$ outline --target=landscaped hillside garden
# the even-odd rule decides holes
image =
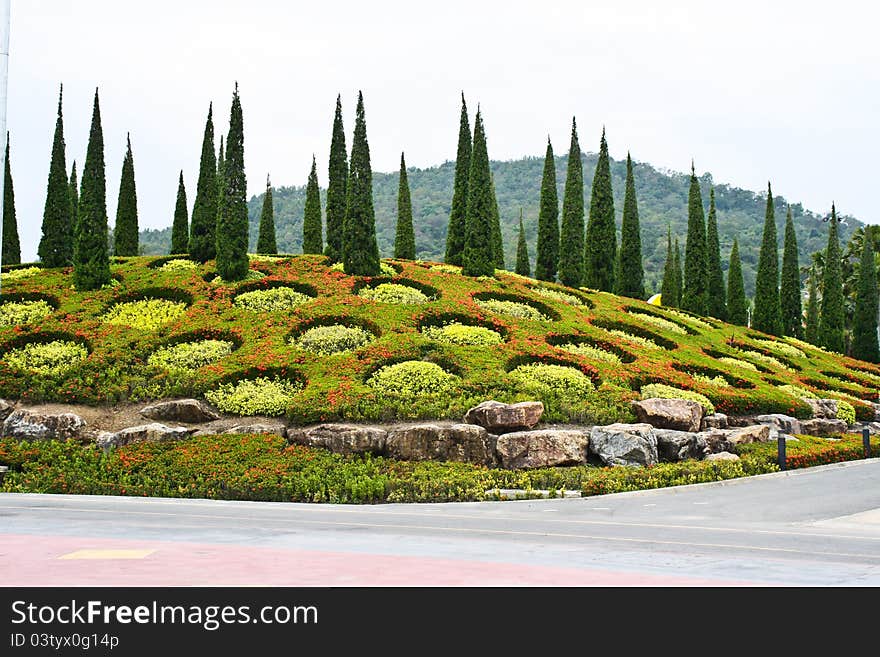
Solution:
[[[323,255],[251,257],[249,280],[234,284],[218,281],[213,261],[181,265],[184,258],[130,257],[112,262],[112,283],[92,292],[75,291],[70,268],[41,269],[30,266],[3,275],[0,302],[0,398],[96,404],[189,396],[204,398],[226,413],[284,415],[297,424],[339,419],[460,418],[468,408],[489,398],[508,402],[537,399],[545,404],[544,420],[595,423],[632,419],[629,401],[641,397],[649,384],[662,384],[676,391],[699,392],[715,410],[730,414],[778,412],[801,417],[811,415],[802,398],[812,395],[849,401],[861,420],[873,420],[880,377],[879,366],[830,353],[792,338],[780,338],[605,293],[568,288],[500,271],[493,277],[463,277],[456,267],[427,262],[394,260],[384,262],[385,277],[353,277],[333,268]]]

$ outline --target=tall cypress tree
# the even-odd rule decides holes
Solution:
[[[267,173],[266,189],[262,205],[256,250],[257,254],[277,254],[277,249],[274,214],[273,192],[269,176]],[[318,201],[318,233],[317,238],[318,244],[317,251],[306,251],[305,228],[307,222],[304,218],[304,253],[321,253],[320,199]],[[306,219],[313,210],[310,206],[309,192],[307,187],[306,206]],[[316,170],[313,156],[313,162],[312,173]]]
[[[520,210],[519,233],[517,247],[517,256],[516,260],[515,273],[524,276],[531,276],[528,248],[524,230],[523,222],[522,209]]]
[[[662,281],[661,286],[661,303],[665,306],[671,307],[675,305],[676,296],[675,287],[676,278],[675,273],[675,258],[673,250],[671,231],[671,227],[668,226],[667,233],[667,248]]]
[[[675,296],[674,307],[678,308],[682,307],[683,291],[684,284],[683,280],[682,261],[680,246],[678,236],[675,240],[674,271],[674,284],[673,289]]]
[[[540,198],[540,205],[538,223],[537,252],[535,268],[535,277],[540,280],[555,282],[557,272],[560,248],[558,210],[558,198],[556,184],[556,177],[555,160],[551,143],[549,137],[545,156]]]
[[[688,203],[688,229],[685,247],[685,256],[681,308],[700,315],[707,315],[707,293],[708,295],[706,228],[700,186],[692,163]]]
[[[447,235],[445,259],[445,263],[462,266],[465,239],[465,227],[467,215],[468,187],[472,149],[472,144],[467,109],[463,92],[462,101],[453,194]]]
[[[188,211],[187,200],[182,170],[180,172],[172,229],[171,244],[171,254],[182,254],[187,253],[189,228],[188,223]]]
[[[752,319],[752,327],[758,330],[775,335],[780,335],[782,331],[782,322],[779,293],[778,245],[773,196],[769,181],[768,184],[768,196],[766,205],[765,220],[762,243],[760,251],[756,279],[754,313]]]
[[[838,353],[844,353],[845,344],[844,335],[845,316],[843,286],[841,267],[841,253],[838,238],[838,221],[836,215],[836,209],[833,204],[829,228],[828,243],[826,248],[821,302],[820,306],[817,339],[819,345]]]
[[[865,361],[876,362],[880,359],[880,347],[878,343],[877,321],[878,313],[878,289],[873,247],[868,227],[866,227],[863,248],[861,257],[855,308],[852,327],[852,356]]]
[[[491,236],[492,244],[493,262],[495,269],[503,270],[506,269],[504,258],[504,252],[500,221],[500,214],[494,182],[494,176],[490,174],[490,189],[492,201],[492,215]]]
[[[415,260],[415,240],[413,223],[411,199],[405,161],[403,152],[401,154],[398,195],[396,233],[395,239],[394,252],[395,258]]]
[[[212,105],[210,105],[205,127],[201,153],[200,166],[195,199],[191,217],[190,235],[188,249],[191,258],[200,262],[206,262],[216,257],[216,226],[218,203],[217,163],[214,147],[214,129],[212,117]]]
[[[236,82],[231,108],[229,129],[227,135],[222,189],[223,193],[222,201],[218,210],[216,230],[216,264],[218,273],[224,281],[233,281],[242,280],[247,274],[249,263],[247,252],[248,246],[248,219],[244,154],[243,117],[237,83]]]
[[[221,133],[216,161],[218,180],[221,180],[225,174],[225,154],[226,152],[224,144],[224,137]],[[219,196],[218,201],[219,203]]]
[[[359,90],[347,188],[347,198],[345,218],[343,228],[343,260],[345,273],[360,276],[377,276],[380,272],[380,262],[375,229],[375,217],[372,193],[372,175],[362,93]]]
[[[303,254],[321,254],[324,250],[322,231],[322,219],[320,194],[315,156],[313,160],[307,184],[303,224]],[[272,242],[273,253],[277,253],[277,247],[274,247],[275,241],[274,219],[272,225]]]
[[[782,265],[780,289],[780,303],[783,334],[803,339],[801,288],[797,241],[790,206],[787,212],[784,240],[784,249]]]
[[[7,139],[5,153],[5,174],[3,208],[2,237],[2,264],[20,264],[21,258],[19,237],[16,218],[13,182],[11,174],[9,133],[7,131]]]
[[[343,228],[345,216],[348,173],[348,165],[341,105],[341,96],[337,96],[329,157],[328,184],[326,200],[326,245],[324,253],[333,262],[341,262],[343,255]]]
[[[72,235],[75,233],[77,222],[77,211],[79,200],[78,183],[77,176],[76,161],[74,161],[72,165],[69,181],[69,192],[71,208],[70,213],[72,231]]]
[[[560,240],[560,253],[558,271],[560,282],[571,287],[578,287],[584,283],[584,197],[582,164],[575,119],[573,117],[570,147],[568,157],[566,181],[564,191]]]
[[[467,215],[465,225],[465,240],[462,260],[463,274],[469,276],[494,276],[494,255],[492,241],[492,227],[494,207],[494,198],[492,192],[492,182],[482,117],[478,107],[475,122],[468,186]]]
[[[96,88],[91,126],[86,158],[83,169],[80,196],[77,215],[77,228],[74,238],[74,261],[73,280],[76,289],[82,291],[95,290],[111,281],[108,248],[108,223],[106,205],[106,185],[104,159],[104,147],[101,123],[98,92]],[[65,199],[68,210],[70,206],[68,190],[65,183]]]
[[[114,233],[114,253],[118,256],[138,256],[139,235],[138,230],[137,200],[133,159],[130,138],[127,134],[127,147],[123,162]]]
[[[645,297],[644,276],[642,261],[640,225],[634,181],[632,161],[629,152],[627,158],[627,167],[621,237],[621,244],[617,261],[617,272],[615,278],[615,293],[624,296],[641,299]]]
[[[710,203],[707,224],[708,277],[707,286],[707,310],[709,315],[721,320],[727,320],[726,291],[721,261],[714,188],[710,188]]]
[[[804,339],[811,344],[819,345],[818,339],[819,319],[819,309],[818,288],[817,279],[818,277],[815,265],[812,265],[810,273],[809,280],[807,308],[805,322],[805,334]]]
[[[54,134],[42,227],[42,236],[38,248],[38,254],[41,261],[46,267],[59,267],[71,264],[73,257],[73,228],[70,215],[70,202],[65,155],[65,144],[63,132],[62,97],[63,86],[59,94],[55,132]]]
[[[589,218],[587,226],[586,243],[584,261],[585,283],[587,287],[610,292],[614,289],[614,271],[617,252],[615,216],[608,149],[603,127],[598,159],[592,185]]]
[[[735,237],[730,254],[727,287],[727,301],[728,323],[746,326],[748,322],[748,302],[745,295],[741,261],[739,254],[738,242]]]

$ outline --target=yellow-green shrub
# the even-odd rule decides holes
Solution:
[[[384,262],[380,262],[380,275],[386,277],[393,277],[398,275],[398,272],[390,265]],[[344,263],[338,262],[329,267],[330,270],[335,271],[344,272]]]
[[[431,299],[421,291],[412,287],[395,283],[382,283],[375,287],[365,287],[357,294],[363,298],[382,303],[412,305],[427,303]]]
[[[354,350],[370,342],[374,337],[371,333],[360,327],[350,327],[338,325],[318,326],[308,329],[298,337],[290,340],[292,344],[304,350],[324,355],[330,355]]]
[[[433,340],[454,345],[470,345],[489,346],[501,343],[503,339],[499,332],[483,327],[463,325],[457,322],[452,322],[443,326],[427,326],[422,329],[422,334]]]
[[[804,358],[806,357],[805,353],[796,347],[791,345],[773,340],[765,339],[755,339],[755,342],[781,356],[791,358]]]
[[[663,384],[656,383],[643,386],[640,392],[642,399],[656,398],[671,399],[681,399],[695,401],[702,405],[706,414],[713,414],[715,410],[713,403],[705,396],[696,392],[677,388]]]
[[[23,268],[16,269],[0,274],[0,279],[3,283],[7,283],[22,279],[31,276],[40,272],[42,270],[38,267],[25,267]]]
[[[616,329],[605,329],[611,334],[647,348],[654,349],[660,349],[661,347],[656,343],[654,341],[644,337],[635,335]]]
[[[279,378],[258,377],[253,379],[243,379],[235,383],[221,384],[217,389],[205,393],[206,399],[214,405],[219,411],[241,415],[282,415],[302,388],[300,383]]]
[[[8,301],[0,304],[0,325],[7,326],[14,326],[27,324],[39,321],[50,315],[53,311],[52,307],[44,300],[36,300],[32,301]]]
[[[615,353],[591,345],[586,343],[567,343],[558,345],[559,348],[568,352],[589,358],[618,365],[622,362],[619,356]]]
[[[786,384],[777,386],[778,389],[793,396],[804,399],[818,399],[818,395],[807,389],[802,387],[789,384]]]
[[[752,363],[735,358],[731,357],[721,357],[717,358],[718,362],[726,364],[732,366],[757,372],[758,368]]]
[[[696,372],[687,372],[695,382],[707,385],[711,385],[717,387],[731,387],[729,382],[722,376],[718,375],[714,377],[711,377],[707,375]]]
[[[474,302],[479,306],[492,312],[508,315],[515,317],[539,321],[549,321],[549,318],[532,306],[522,303],[497,299],[490,299],[480,300],[478,299]]]
[[[582,398],[595,390],[591,379],[581,371],[573,367],[562,365],[539,363],[531,363],[518,366],[509,373],[509,377],[515,382],[527,388],[544,388],[558,395],[570,398]]]
[[[186,303],[164,299],[157,299],[152,298],[115,304],[103,315],[105,323],[130,326],[141,330],[152,330],[178,318],[186,312]]]
[[[422,361],[407,361],[379,368],[366,382],[378,392],[408,399],[432,395],[438,395],[450,392],[455,388],[459,381],[458,377],[445,371],[439,366],[433,363]]]
[[[224,340],[207,339],[190,342],[185,342],[161,348],[154,352],[148,359],[149,365],[180,373],[192,371],[218,360],[230,354],[234,346],[232,342]]]
[[[856,421],[856,414],[854,406],[849,402],[842,400],[837,401],[838,406],[837,415],[836,413],[837,419],[845,421],[847,425],[853,425]]]
[[[286,310],[304,304],[311,300],[309,296],[299,292],[290,287],[276,287],[263,290],[256,290],[242,293],[236,296],[234,302],[235,306],[256,312],[270,312]]]
[[[774,368],[782,370],[790,371],[790,368],[780,361],[773,357],[756,351],[746,350],[739,350],[739,352],[743,357],[752,359],[764,365]]]
[[[181,259],[173,259],[167,261],[159,268],[164,271],[184,271],[196,269],[199,265],[194,261],[187,259],[179,258]]]
[[[686,335],[687,331],[682,327],[665,319],[644,313],[630,312],[629,314],[662,330],[663,330],[681,335]]]
[[[88,356],[87,347],[72,341],[57,340],[47,343],[31,343],[10,351],[2,358],[8,366],[21,370],[28,370],[44,374],[57,374],[65,372],[73,367]]]
[[[583,304],[582,300],[574,295],[565,293],[561,291],[543,287],[536,287],[531,290],[540,296],[551,299],[578,306],[582,306]]]

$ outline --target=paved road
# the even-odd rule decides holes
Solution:
[[[234,585],[345,586],[423,585],[732,586],[880,586],[880,458],[732,481],[580,499],[443,504],[353,506],[46,495],[0,494],[0,585]]]

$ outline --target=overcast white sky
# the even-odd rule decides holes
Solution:
[[[595,152],[604,124],[612,157],[621,158],[631,149],[634,159],[673,170],[687,170],[693,156],[698,172],[711,171],[716,181],[761,191],[771,179],[775,193],[824,213],[835,199],[840,210],[870,223],[880,223],[877,154],[880,150],[880,47],[876,38],[880,8],[865,0],[807,1],[665,2],[661,0],[500,2],[446,0],[429,4],[410,1],[153,0],[139,3],[114,0],[12,0],[8,109],[12,164],[23,259],[34,259],[39,239],[59,83],[63,82],[67,163],[84,161],[94,88],[100,86],[106,162],[109,223],[113,226],[126,131],[132,135],[141,227],[163,228],[172,222],[178,172],[183,169],[191,211],[207,104],[214,101],[217,132],[226,132],[233,84],[239,82],[245,122],[245,160],[250,194],[262,192],[267,171],[276,185],[305,185],[313,152],[318,158],[320,184],[325,186],[334,102],[341,92],[349,146],[357,91],[363,89],[373,169],[395,171],[403,149],[409,166],[427,167],[455,158],[461,90],[472,109],[481,103],[492,160],[542,154],[549,133],[558,154],[566,151],[572,114],[577,117],[582,149]]]

